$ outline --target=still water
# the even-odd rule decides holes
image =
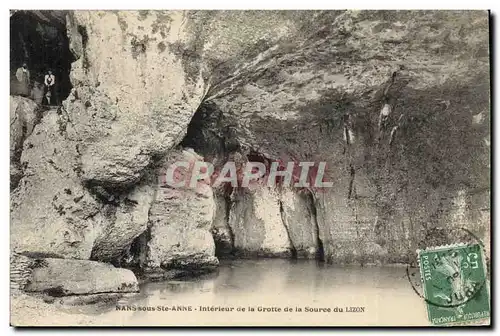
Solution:
[[[119,325],[319,325],[428,325],[425,305],[423,301],[413,290],[407,278],[405,267],[345,267],[326,265],[315,261],[303,260],[294,261],[274,259],[262,260],[233,260],[222,261],[218,272],[194,279],[183,281],[171,281],[143,284],[140,293],[132,297],[122,299],[118,303],[119,310],[114,306],[100,312],[98,319],[110,320]]]

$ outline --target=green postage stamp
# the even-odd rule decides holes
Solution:
[[[489,318],[490,314],[490,302],[486,266],[482,248],[480,244],[455,244],[426,249],[417,251],[423,290],[430,322],[435,325],[440,325]]]

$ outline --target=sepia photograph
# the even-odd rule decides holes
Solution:
[[[9,9],[10,204],[9,245],[11,327],[187,327],[491,327],[491,86],[492,14],[486,10],[59,10]]]

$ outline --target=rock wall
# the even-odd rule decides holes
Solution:
[[[244,66],[245,75],[227,80],[227,90],[221,95],[214,94],[207,99],[223,114],[218,127],[230,128],[243,156],[258,154],[271,160],[324,161],[327,165],[327,180],[333,182],[333,187],[314,194],[319,234],[326,260],[333,263],[374,263],[407,262],[415,259],[415,249],[425,244],[430,233],[437,228],[448,230],[457,225],[457,217],[464,228],[472,228],[482,241],[489,241],[489,204],[487,200],[490,181],[489,99],[488,18],[485,12],[449,11],[445,12],[347,11],[343,12],[319,12],[303,18],[305,25],[290,35],[285,34],[278,42]],[[456,215],[456,197],[462,197],[461,216]],[[484,195],[471,197],[461,195]]]
[[[216,248],[216,255],[221,256],[229,256],[233,253],[234,243],[234,235],[229,225],[230,199],[226,195],[214,193],[216,206],[215,211],[215,216],[213,221],[211,230],[214,241]]]
[[[247,191],[235,192],[232,196],[232,202],[229,217],[229,226],[234,237],[233,243],[235,252],[241,256],[276,257],[291,257],[293,249],[286,227],[283,224],[280,208],[279,194],[274,189],[262,187],[253,192]]]
[[[10,291],[17,291],[24,290],[27,284],[30,282],[31,278],[32,269],[35,261],[31,258],[21,255],[17,253],[11,253],[10,258]]]
[[[136,184],[154,158],[165,154],[181,141],[191,118],[202,100],[205,85],[199,72],[190,72],[189,67],[196,59],[185,62],[171,44],[189,43],[191,37],[186,30],[184,13],[180,12],[152,12],[144,17],[140,12],[118,11],[76,11],[68,21],[70,36],[70,47],[75,53],[76,61],[72,64],[71,77],[74,90],[64,105],[70,116],[82,129],[77,135],[81,143],[82,181],[113,188]]]
[[[311,194],[306,191],[297,192],[288,188],[271,188],[263,187],[255,190],[235,189],[230,196],[220,195],[216,196],[216,214],[212,226],[212,232],[217,248],[216,255],[223,257],[244,257],[273,257],[319,259],[323,259],[322,243],[319,238],[318,224],[316,218],[316,208]]]
[[[95,238],[99,235],[104,225],[105,218],[100,212],[103,206],[82,184],[79,175],[79,157],[78,144],[71,140],[69,134],[74,131],[73,125],[65,121],[62,114],[52,111],[37,125],[29,138],[25,140],[24,147],[21,157],[21,165],[23,169],[23,177],[11,195],[11,249],[16,252],[27,252],[40,253],[44,255],[82,259],[89,259]]]
[[[137,292],[139,291],[137,280],[132,271],[124,269],[116,268],[111,265],[93,261],[73,260],[68,260],[49,258],[36,260],[36,265],[33,270],[29,284],[24,289],[29,292],[45,292],[52,296],[82,295],[87,294],[116,293]]]
[[[24,141],[31,135],[35,126],[41,118],[41,112],[35,102],[26,98],[18,96],[10,96],[10,168],[11,190],[14,190],[22,176],[22,168],[20,164],[21,155],[23,150]]]
[[[91,259],[112,262],[127,256],[127,251],[134,240],[141,234],[147,230],[149,218],[149,211],[154,200],[156,193],[155,178],[150,174],[144,181],[123,197],[116,207],[112,206],[108,206],[107,210],[112,220],[108,221],[101,234],[95,239]]]
[[[298,192],[288,189],[283,189],[280,194],[281,215],[283,223],[286,228],[296,257],[299,258],[316,259],[321,259],[323,254],[322,247],[322,243],[320,240],[317,219],[316,209],[311,194],[304,191]]]
[[[159,180],[155,199],[149,211],[149,232],[150,238],[147,244],[147,262],[143,267],[146,273],[151,272],[164,271],[172,269],[196,273],[200,270],[210,270],[218,266],[218,260],[215,256],[215,244],[210,230],[215,213],[215,204],[212,190],[210,186],[201,181],[195,186],[191,186],[188,182],[181,187],[172,187],[167,180],[161,180],[170,164],[177,162],[190,162],[201,161],[202,157],[189,150],[170,153],[163,163],[159,164],[158,172]],[[188,179],[192,176],[185,173],[178,177],[183,180]]]
[[[71,68],[72,91],[58,111],[52,111],[39,120],[31,101],[11,96],[11,156],[13,189],[11,196],[11,244],[13,251],[68,259],[91,259],[160,273],[175,269],[213,269],[217,264],[214,239],[226,255],[320,258],[333,263],[384,263],[409,261],[433,230],[464,226],[489,243],[490,136],[488,14],[480,11],[221,11],[76,11],[64,13],[69,46],[75,60]],[[157,179],[160,170],[175,159],[190,157],[200,160],[199,153],[219,166],[233,158],[327,162],[326,180],[333,182],[333,188],[306,192],[265,187],[254,190],[215,190],[205,185],[201,190],[159,188]],[[192,145],[195,152],[183,148]]]
[[[14,125],[13,155],[19,155],[22,171],[16,166],[13,172],[16,176],[25,175],[11,194],[12,251],[33,253],[62,258],[90,259],[126,264],[131,243],[148,228],[149,212],[156,193],[157,177],[151,167],[164,157],[172,147],[180,143],[191,118],[202,99],[205,89],[201,74],[190,69],[197,59],[186,62],[175,43],[190,43],[194,34],[188,34],[185,24],[185,14],[181,12],[156,12],[146,16],[138,12],[113,12],[78,11],[67,13],[65,22],[71,50],[75,59],[71,68],[72,91],[58,111],[51,111],[41,120],[33,134],[26,140],[33,127],[18,103],[24,98],[11,97],[12,116],[22,115],[24,119]],[[57,16],[44,15],[48,23]],[[60,14],[54,26],[60,27]],[[24,128],[28,132],[16,136]],[[25,147],[21,154],[22,140]]]

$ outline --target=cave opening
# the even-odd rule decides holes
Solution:
[[[49,103],[46,93],[45,76],[50,69],[55,77],[54,86],[51,92],[51,105],[58,105],[68,97],[72,87],[70,78],[71,63],[75,60],[70,50],[66,27],[66,19],[67,11],[18,10],[10,13],[10,94],[26,96],[41,104]],[[27,72],[22,69],[23,63],[27,65]],[[24,77],[28,77],[27,82]]]
[[[121,267],[125,267],[134,271],[135,274],[141,274],[145,267],[147,263],[148,247],[148,243],[151,239],[151,228],[149,225],[148,228],[142,233],[133,240],[130,246],[126,249],[118,262]]]
[[[216,104],[210,102],[208,103],[202,103],[197,109],[188,125],[186,134],[179,146],[184,148],[188,147],[193,149],[197,153],[203,156],[205,160],[213,163],[217,168],[221,168],[223,164],[227,161],[229,154],[240,150],[240,146],[229,124],[228,120],[225,120],[222,112]]]

